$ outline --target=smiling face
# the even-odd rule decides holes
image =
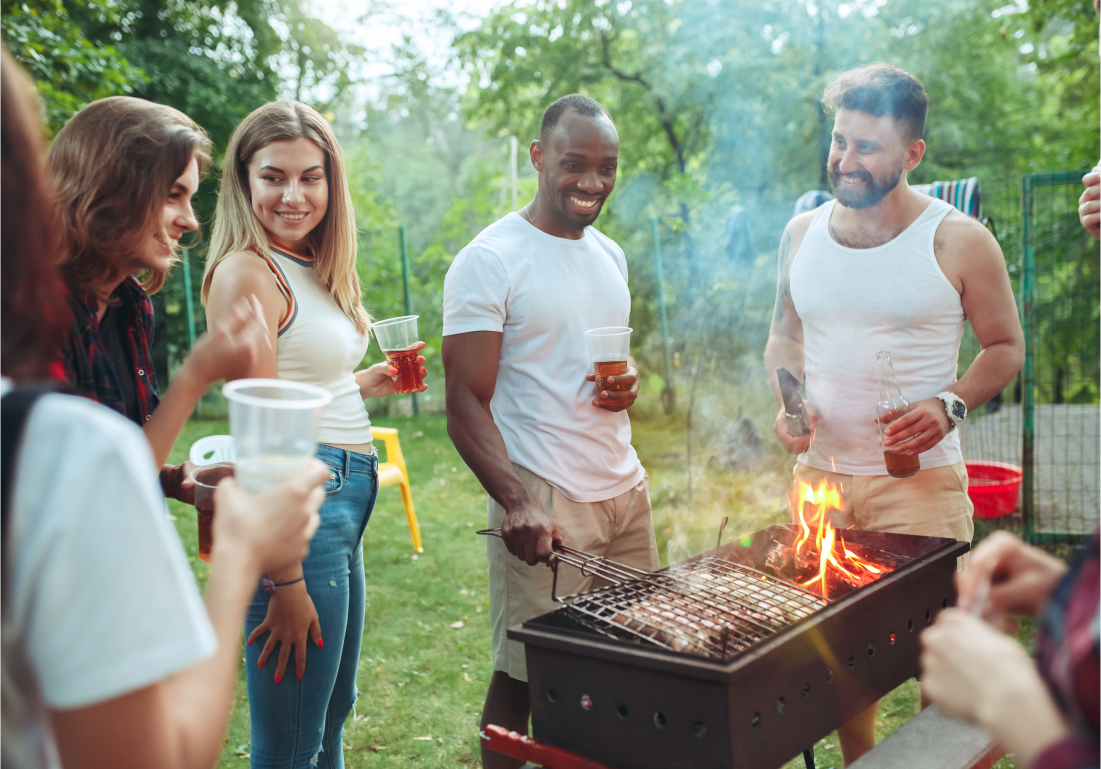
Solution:
[[[890,114],[880,117],[859,110],[840,109],[836,116],[828,164],[829,176],[835,197],[841,204],[854,209],[865,209],[877,205],[898,185],[904,171],[915,169],[924,153],[925,143],[920,139],[907,143],[900,125]]]
[[[533,163],[539,172],[539,193],[544,197],[561,228],[579,233],[596,220],[605,201],[615,187],[618,162],[619,139],[613,123],[604,115],[588,116],[569,109],[563,114],[544,142],[534,142],[531,151]]]
[[[164,203],[161,216],[155,218],[132,264],[128,265],[125,272],[129,274],[146,269],[166,271],[171,268],[175,246],[184,233],[196,230],[198,224],[191,205],[192,198],[197,189],[199,181],[198,159],[192,157],[185,171],[174,183]]]
[[[308,234],[323,221],[328,208],[328,184],[325,153],[318,145],[308,139],[300,138],[294,140],[273,142],[256,151],[248,163],[248,177],[252,211],[273,242],[300,253],[305,253]]]

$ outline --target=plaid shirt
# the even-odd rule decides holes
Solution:
[[[1037,665],[1074,735],[1049,747],[1035,760],[1034,769],[1076,769],[1099,766],[1099,680],[1101,676],[1101,558],[1099,551],[1099,532],[1095,532],[1079,552],[1068,573],[1056,588],[1044,613],[1037,638]]]
[[[150,353],[154,329],[153,303],[134,277],[128,276],[113,294],[122,301],[118,307],[119,321],[125,329],[126,341],[134,368],[132,372],[118,371],[108,356],[105,346],[98,333],[99,325],[96,315],[98,301],[94,292],[70,287],[67,300],[74,317],[63,342],[62,361],[66,380],[71,383],[76,391],[126,416],[122,391],[119,384],[120,376],[133,376],[141,419],[139,427],[148,419],[160,400]]]

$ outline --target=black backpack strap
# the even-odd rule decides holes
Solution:
[[[19,447],[21,443],[27,419],[34,405],[41,396],[58,391],[59,386],[48,383],[39,383],[19,387],[0,399],[0,470],[0,527],[0,547],[4,547],[7,539],[7,532],[12,502],[12,483],[14,479],[14,466]]]

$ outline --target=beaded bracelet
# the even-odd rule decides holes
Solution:
[[[303,576],[296,579],[284,582],[277,583],[266,577],[262,577],[260,582],[268,595],[274,595],[280,588],[294,584],[305,580],[304,576]]]

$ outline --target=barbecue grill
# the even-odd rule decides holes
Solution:
[[[765,559],[778,543],[790,545],[798,533],[793,526],[775,526],[651,574],[565,549],[558,559],[616,583],[560,600],[564,607],[508,630],[509,638],[525,643],[534,739],[621,769],[766,769],[782,765],[920,671],[918,633],[955,599],[953,580],[957,559],[969,546],[950,539],[857,531],[840,532],[846,546],[881,555],[895,567],[876,581],[831,601],[767,573]]]

